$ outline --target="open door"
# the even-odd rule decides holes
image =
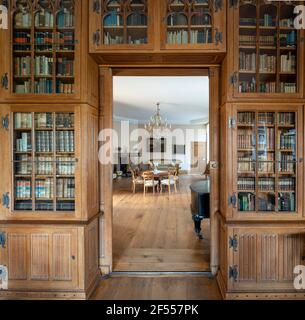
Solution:
[[[100,243],[99,264],[103,275],[111,273],[113,264],[112,257],[112,237],[113,205],[112,195],[113,191],[113,181],[112,177],[113,169],[113,164],[100,164],[99,166],[100,182],[100,211],[103,213],[100,219],[100,237],[99,241]],[[112,70],[109,68],[100,68],[100,95],[99,118],[99,132],[106,129],[112,129],[113,125],[113,83]],[[110,149],[109,151],[112,155],[112,146],[109,142]],[[99,148],[106,142],[100,141]]]

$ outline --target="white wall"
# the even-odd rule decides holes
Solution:
[[[205,125],[176,125],[172,125],[172,130],[179,129],[183,131],[184,136],[186,136],[187,130],[193,130],[194,134],[194,138],[192,141],[204,142],[208,142],[207,139],[208,132]],[[191,156],[191,143],[186,144],[186,155],[176,155],[176,159],[183,161],[180,169],[188,171],[190,170]],[[130,142],[129,141],[126,143],[122,142],[121,133],[121,121],[114,121],[114,129],[118,132],[119,145],[123,151],[121,152],[126,152],[127,147],[128,143],[130,143],[130,150],[132,153],[132,149],[137,142]],[[136,129],[144,129],[144,125],[132,122],[129,122],[129,133]],[[125,138],[127,137],[123,137],[123,139]],[[208,159],[205,160],[208,161]],[[176,143],[179,144],[181,143]]]

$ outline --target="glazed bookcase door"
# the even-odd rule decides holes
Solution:
[[[163,49],[180,49],[223,50],[225,49],[225,26],[224,22],[225,16],[225,5],[222,1],[204,0],[167,0],[162,2],[162,12],[163,12],[161,28],[162,35],[161,36],[162,41],[161,45]]]
[[[259,291],[290,290],[294,290],[294,280],[295,276],[294,271],[295,266],[304,264],[304,228],[288,227],[271,227],[267,228],[261,227],[245,227],[243,228],[230,228],[228,243],[234,244],[229,246],[229,265],[228,284],[229,290],[242,292],[243,291]]]
[[[233,131],[233,187],[236,202],[233,208],[234,216],[239,218],[282,219],[302,219],[303,197],[303,141],[302,108],[298,106],[265,107],[246,106],[245,108],[239,107],[234,109],[234,117],[236,121],[236,127]]]
[[[154,20],[153,17],[154,13],[153,6],[154,1],[148,0],[90,0],[90,24],[89,31],[91,40],[90,41],[93,52],[101,50],[122,50],[126,49],[137,50],[150,49],[152,48],[153,24]]]
[[[301,2],[287,2],[283,1],[271,2],[267,2],[263,0],[249,0],[251,1],[240,0],[237,6],[230,10],[234,10],[234,69],[232,75],[235,97],[260,97],[264,98],[285,97],[302,97],[303,92],[304,70],[304,30],[298,30],[294,28],[294,20],[296,16],[293,8]]]
[[[8,87],[9,97],[16,100],[33,99],[33,95],[39,95],[39,99],[49,99],[52,94],[61,100],[72,99],[78,97],[80,84],[79,85],[80,64],[79,49],[80,27],[81,23],[80,18],[80,9],[81,4],[79,0],[13,0],[9,2],[9,30],[10,48],[5,53],[9,52],[10,62],[6,65],[8,77]]]
[[[27,220],[31,219],[40,220],[74,220],[81,217],[80,184],[81,171],[80,154],[80,116],[79,109],[74,107],[62,107],[60,111],[52,112],[50,107],[41,106],[27,111],[21,107],[9,107],[9,128],[2,131],[5,136],[6,143],[9,147],[3,156],[6,162],[3,177],[6,183],[2,194],[8,196],[8,203],[1,207],[2,219],[9,220]]]

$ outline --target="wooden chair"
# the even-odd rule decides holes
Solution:
[[[159,185],[158,181],[155,181],[154,173],[150,171],[145,171],[147,172],[143,172],[142,176],[144,181],[144,195],[146,195],[146,189],[149,188],[153,188],[153,193],[155,193],[155,187]]]
[[[137,173],[134,169],[130,168],[130,169],[132,176],[132,189],[134,194],[136,191],[136,185],[142,185],[144,184],[144,180],[140,175],[139,177]]]
[[[163,190],[163,186],[167,186],[169,194],[171,194],[171,187],[173,184],[175,192],[177,192],[177,170],[175,169],[169,169],[168,172],[168,177],[164,179],[161,180],[161,193]]]

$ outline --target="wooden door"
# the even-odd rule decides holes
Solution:
[[[113,207],[113,187],[112,189],[113,181],[113,166],[111,163],[107,164],[100,164],[99,168],[100,180],[100,211],[103,213],[100,219],[100,267],[103,274],[109,274],[112,270],[112,249]],[[99,127],[100,132],[104,129],[112,129],[113,125],[113,83],[112,70],[109,68],[100,68],[100,104]],[[112,147],[110,143],[110,148],[109,153],[112,154]],[[100,141],[100,149],[102,146],[104,142]]]
[[[78,269],[79,259],[77,243],[77,228],[59,227],[22,226],[18,225],[1,228],[1,232],[5,233],[6,242],[4,248],[0,249],[2,258],[1,263],[7,267],[8,273],[8,290],[40,290],[44,287],[46,291],[53,289],[76,289],[78,286]]]
[[[304,228],[274,227],[265,228],[250,227],[240,228],[232,228],[230,233],[229,244],[234,239],[236,245],[229,245],[229,286],[231,290],[247,291],[252,290],[260,291],[282,289],[290,290],[294,289],[293,282],[296,275],[293,273],[295,266],[304,264],[304,232]],[[235,277],[233,272],[230,276],[230,269],[235,271]]]

